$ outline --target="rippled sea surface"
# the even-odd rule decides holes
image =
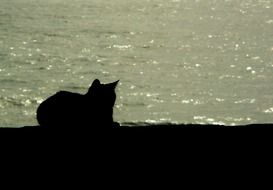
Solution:
[[[36,124],[35,116],[36,108],[43,100],[57,91],[62,90],[85,93],[91,82],[97,77],[105,83],[120,79],[120,83],[117,89],[117,102],[114,115],[115,119],[122,123],[201,123],[234,125],[273,122],[273,0],[116,0],[110,1],[88,0],[0,0],[0,127],[16,127]]]

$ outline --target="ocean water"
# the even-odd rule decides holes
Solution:
[[[39,104],[49,96],[60,90],[67,90],[81,93],[85,93],[92,81],[97,77],[104,83],[120,80],[117,90],[117,101],[114,112],[114,118],[122,124],[129,123],[136,125],[140,123],[179,123],[239,125],[253,123],[266,123],[273,122],[273,0],[116,0],[110,1],[88,0],[0,0],[0,127],[16,127],[36,124],[35,113]]]

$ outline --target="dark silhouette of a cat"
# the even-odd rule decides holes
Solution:
[[[119,126],[119,124],[113,121],[113,109],[115,102],[116,98],[115,89],[119,81],[111,83],[105,84],[101,84],[97,78],[92,84],[87,93],[83,95],[81,94],[64,91],[58,92],[41,103],[37,110],[37,120],[41,127],[56,128],[83,128],[87,127],[98,128],[111,128]]]

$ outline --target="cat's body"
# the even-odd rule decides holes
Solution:
[[[61,91],[50,97],[48,99],[41,103],[37,110],[37,120],[41,127],[52,127],[56,128],[65,127],[75,128],[96,127],[106,127],[111,128],[119,125],[113,121],[113,107],[116,99],[115,88],[118,82],[111,83],[107,84],[101,84],[99,80],[96,79],[91,86],[86,94],[83,95],[81,94],[63,91]]]

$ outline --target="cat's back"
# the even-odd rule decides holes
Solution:
[[[37,110],[37,119],[40,125],[46,125],[43,123],[47,123],[48,121],[52,121],[52,118],[56,123],[56,116],[61,117],[61,118],[66,116],[68,111],[77,109],[77,105],[78,106],[82,103],[84,98],[83,95],[75,93],[64,91],[60,91],[48,98],[40,104]]]
[[[76,101],[80,101],[83,97],[83,95],[66,91],[60,91],[58,92],[52,96],[48,98],[43,102],[41,104],[39,107],[42,107],[48,105],[54,105],[56,106],[62,104],[66,105],[71,104]],[[39,111],[39,108],[38,109]]]

